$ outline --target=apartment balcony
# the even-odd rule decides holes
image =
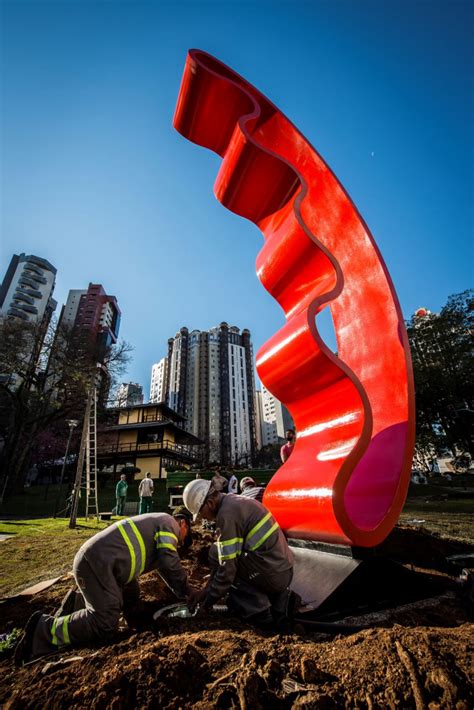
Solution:
[[[189,445],[177,443],[166,439],[159,441],[152,441],[141,443],[136,442],[126,443],[117,442],[113,443],[99,444],[97,450],[98,459],[118,458],[116,459],[135,457],[157,456],[189,464],[200,462],[202,458],[202,445]]]

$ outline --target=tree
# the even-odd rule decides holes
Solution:
[[[256,451],[255,464],[257,466],[261,466],[273,468],[279,468],[282,464],[280,454],[281,444],[277,443],[267,445]]]
[[[474,450],[471,425],[474,406],[473,356],[472,337],[474,330],[474,291],[469,290],[451,296],[439,314],[434,314],[420,308],[407,324],[408,333],[412,354],[415,385],[417,424],[417,455],[420,460],[426,459],[431,446],[433,454],[448,446],[455,453],[459,450],[467,450],[474,457]]]
[[[110,388],[123,373],[130,359],[131,345],[121,341],[117,346],[105,347],[99,339],[80,336],[74,330],[50,323],[45,331],[42,324],[21,322],[17,320],[5,319],[0,322],[0,441],[4,443],[0,455],[0,497],[22,487],[32,454],[44,433],[67,427],[58,427],[58,423],[68,418],[83,418],[87,394],[97,374],[97,363],[103,363],[101,408],[105,406],[107,394]]]

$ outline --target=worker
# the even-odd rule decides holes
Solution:
[[[236,494],[238,493],[238,480],[235,474],[231,473],[229,477],[227,489],[227,493],[231,493]]]
[[[219,491],[226,492],[228,491],[229,482],[227,478],[221,473],[220,468],[217,468],[216,472],[212,479],[214,489]]]
[[[282,531],[270,512],[259,502],[242,496],[228,495],[214,489],[210,480],[192,480],[183,491],[183,502],[193,516],[216,522],[218,541],[211,548],[209,557],[213,571],[210,581],[204,589],[191,592],[190,598],[191,606],[200,604],[208,611],[215,602],[227,595],[227,603],[230,611],[264,629],[269,629],[282,622],[289,614],[292,598],[289,587],[293,574],[293,557]]]
[[[73,572],[80,594],[69,592],[56,616],[35,612],[30,618],[15,652],[15,662],[19,665],[36,657],[94,640],[106,640],[116,632],[122,608],[127,621],[139,604],[140,590],[138,579],[141,574],[156,569],[164,581],[179,599],[186,599],[190,592],[186,573],[181,564],[177,550],[179,545],[187,547],[192,543],[191,516],[183,505],[171,515],[164,513],[149,513],[122,520],[99,532],[83,544],[76,555],[73,565]]]
[[[121,474],[120,479],[117,483],[116,488],[116,514],[120,516],[124,515],[124,511],[127,495],[128,484],[127,483],[125,474]]]
[[[254,479],[249,476],[245,476],[247,477],[243,477],[240,483],[241,495],[245,497],[254,499],[262,502],[264,491],[264,486],[257,486]]]
[[[139,514],[147,513],[152,511],[152,498],[154,487],[153,482],[151,478],[151,474],[148,470],[144,479],[140,482],[138,491],[139,493],[140,501]]]
[[[287,443],[282,446],[280,450],[280,456],[282,463],[285,463],[291,455],[293,451],[295,445],[296,439],[296,433],[294,429],[288,429],[285,436]]]

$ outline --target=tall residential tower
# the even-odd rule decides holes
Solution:
[[[163,358],[152,366],[152,370],[150,390],[150,403],[161,403],[166,401],[166,395],[168,362],[167,358]]]
[[[48,323],[57,305],[56,301],[52,299],[57,269],[44,259],[33,255],[27,255],[23,254],[13,256],[0,288],[0,316],[14,318],[32,322],[41,322],[44,318]]]
[[[115,296],[108,295],[101,284],[95,284],[89,283],[88,290],[70,290],[67,301],[61,312],[60,319],[60,325],[73,329],[78,334],[86,335],[95,342],[101,345],[104,349],[116,343],[119,330],[121,313]]]
[[[28,363],[28,371],[32,373],[36,370],[41,368],[41,355],[45,338],[51,318],[57,304],[52,295],[55,286],[56,268],[43,258],[23,253],[19,255],[13,255],[0,288],[0,321],[14,321],[25,324],[24,328],[26,337],[22,350],[22,358],[24,363]],[[10,387],[18,387],[22,381],[22,376],[17,372],[6,372],[0,372],[0,380],[3,384],[8,382]],[[25,379],[30,382],[29,375]]]
[[[285,434],[287,430],[294,427],[293,421],[290,414],[284,405],[272,395],[262,383],[262,391],[257,391],[257,406],[260,418],[260,439],[262,447],[272,444],[281,443],[285,440]]]
[[[207,460],[218,461],[225,465],[250,465],[254,458],[256,447],[256,423],[254,386],[253,354],[249,330],[241,330],[224,322],[208,331],[181,329],[168,343],[168,350],[166,382],[166,400],[168,405],[186,418],[186,429],[207,443]]]

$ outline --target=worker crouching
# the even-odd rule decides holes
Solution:
[[[179,545],[188,546],[192,543],[191,528],[191,515],[182,506],[173,516],[163,513],[150,513],[122,520],[93,536],[78,550],[73,565],[73,573],[80,593],[71,593],[66,597],[60,610],[55,617],[37,612],[28,620],[24,635],[15,652],[15,661],[18,665],[40,656],[71,646],[80,645],[92,640],[108,640],[117,630],[122,609],[126,617],[132,615],[139,602],[140,592],[138,580],[141,574],[156,569],[162,578],[179,599],[185,599],[190,593],[186,573],[181,564],[177,549]]]
[[[226,495],[214,489],[210,481],[196,480],[189,483],[183,491],[183,502],[196,519],[216,520],[218,541],[210,548],[211,578],[205,589],[191,593],[191,603],[209,609],[220,599],[227,596],[227,604],[231,612],[264,629],[281,627],[290,614],[290,608],[296,600],[289,587],[293,576],[293,557],[282,531],[270,512],[256,500],[235,495]]]

